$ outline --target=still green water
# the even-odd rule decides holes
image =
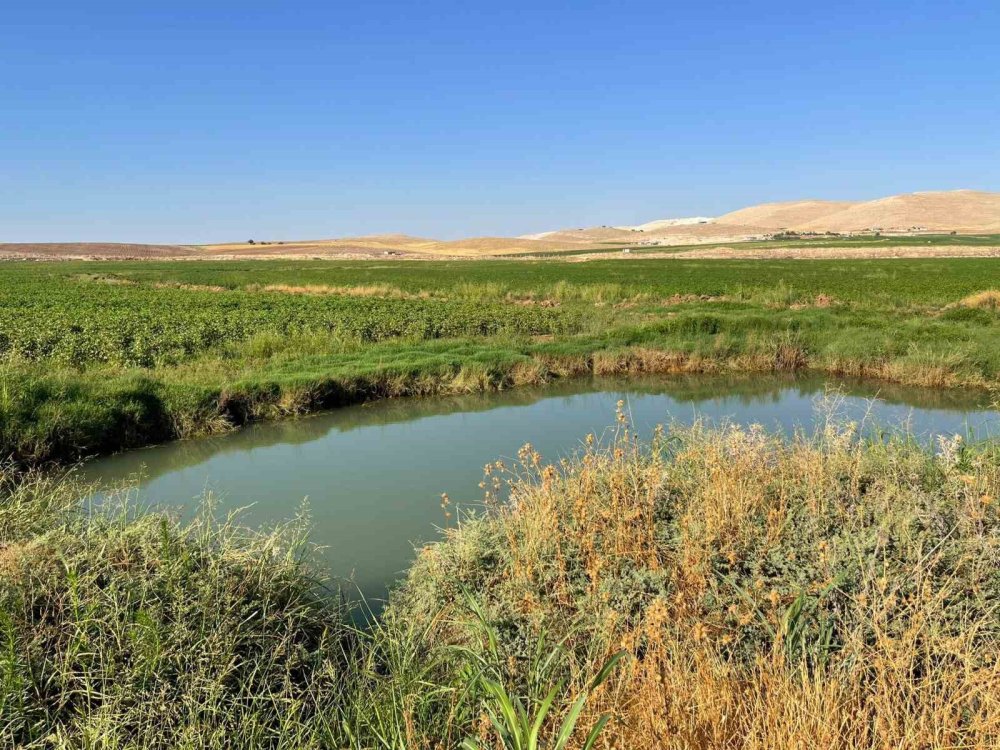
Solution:
[[[600,435],[613,424],[616,402],[623,399],[637,430],[647,436],[656,424],[689,423],[698,417],[716,423],[760,424],[775,431],[811,430],[832,406],[839,417],[863,423],[866,430],[905,428],[919,439],[930,442],[939,434],[960,434],[977,438],[1000,437],[1000,415],[980,393],[910,389],[871,383],[767,376],[728,378],[701,376],[627,380],[590,379],[560,382],[541,389],[521,389],[492,394],[383,401],[290,421],[258,425],[221,437],[178,442],[93,461],[81,469],[84,478],[114,487],[139,477],[138,501],[189,510],[198,506],[209,491],[219,499],[221,511],[246,507],[242,520],[252,526],[289,520],[307,503],[313,541],[324,547],[322,555],[334,577],[349,579],[370,600],[379,599],[412,561],[414,545],[435,539],[438,528],[456,522],[443,516],[439,497],[446,492],[459,509],[478,508],[483,465],[499,458],[510,459],[528,441],[550,461],[578,452],[588,431]]]

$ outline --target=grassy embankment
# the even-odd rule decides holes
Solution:
[[[1000,740],[1000,455],[995,448],[945,444],[937,457],[908,442],[865,443],[835,426],[787,443],[753,430],[689,430],[669,433],[650,448],[635,444],[621,415],[618,437],[570,461],[550,466],[526,446],[521,467],[490,466],[485,485],[494,495],[511,480],[513,500],[465,523],[422,553],[382,619],[371,631],[353,631],[342,609],[314,588],[296,526],[261,536],[204,520],[183,527],[159,515],[127,516],[109,509],[87,517],[74,510],[72,486],[36,477],[2,485],[0,509],[0,745],[25,747],[442,748],[472,736],[488,748],[514,748],[489,722],[490,711],[504,723],[504,695],[524,707],[510,721],[530,729],[538,715],[539,748],[558,748],[558,731],[577,705],[583,707],[567,747],[580,748],[589,729],[608,717],[595,747],[701,749],[995,747]],[[601,666],[622,653],[602,685],[590,687]]]
[[[978,294],[998,285],[1000,261],[989,259],[745,262],[642,261],[571,264],[543,262],[312,263],[300,262],[5,264],[0,271],[0,452],[26,464],[112,451],[199,433],[223,430],[250,420],[293,414],[371,398],[445,391],[471,391],[546,381],[563,375],[624,372],[812,370],[935,386],[960,385],[990,388],[1000,383],[1000,317],[995,296]]]

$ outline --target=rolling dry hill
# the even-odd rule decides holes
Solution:
[[[654,221],[632,227],[597,227],[566,229],[524,236],[528,238],[577,245],[581,243],[656,245],[715,244],[760,239],[781,231],[855,233],[877,230],[886,233],[949,232],[988,234],[1000,232],[1000,193],[959,190],[905,194],[869,201],[843,201],[807,200],[760,204],[733,211],[716,218],[670,219]]]
[[[716,245],[761,239],[780,231],[854,233],[878,230],[887,235],[923,232],[977,234],[1000,233],[1000,193],[960,190],[956,191],[912,193],[868,201],[838,201],[808,200],[761,204],[733,211],[713,219],[705,217],[656,220],[632,227],[599,226],[565,229],[515,237],[475,237],[456,240],[441,240],[402,234],[383,234],[328,239],[243,242],[196,246],[102,243],[62,243],[0,244],[0,259],[151,259],[316,258],[371,258],[390,255],[402,258],[489,257],[518,254],[573,252],[644,246]]]
[[[861,231],[871,228],[880,228],[887,231],[904,231],[916,228],[929,231],[957,231],[965,233],[990,233],[1000,231],[1000,194],[967,190],[946,192],[930,192],[901,195],[855,204],[824,217],[803,222],[800,226],[801,230],[846,232]]]
[[[837,213],[858,205],[852,202],[840,201],[806,200],[762,204],[748,207],[731,212],[717,218],[712,223],[733,226],[751,226],[772,229],[794,228],[810,222],[820,223]]]
[[[972,233],[990,233],[1000,230],[1000,193],[960,190],[904,194],[863,202],[823,201],[813,200],[766,204],[741,209],[724,215],[714,221],[721,225],[751,225],[776,230],[827,232],[859,232],[877,229],[884,231],[956,231]]]

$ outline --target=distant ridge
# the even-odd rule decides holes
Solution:
[[[403,258],[490,257],[503,255],[595,251],[646,246],[713,245],[763,239],[781,232],[837,233],[842,234],[881,232],[888,235],[932,233],[1000,234],[1000,193],[969,190],[915,192],[867,201],[799,200],[750,206],[715,217],[691,217],[656,220],[637,225],[577,227],[514,237],[472,237],[450,241],[395,233],[311,240],[263,239],[197,246],[108,243],[0,243],[0,259],[45,260],[72,259],[173,259],[283,257],[305,259],[398,257]]]
[[[657,220],[633,226],[596,226],[558,230],[525,235],[520,238],[565,243],[608,243],[615,242],[659,245],[700,244],[708,242],[738,242],[784,231],[850,233],[880,231],[892,233],[933,232],[992,233],[1000,232],[1000,193],[968,190],[918,192],[865,201],[802,200],[760,204],[739,209],[714,218],[696,217]]]
[[[854,202],[842,201],[804,200],[761,204],[744,208],[722,215],[715,220],[718,224],[751,226],[776,229],[793,229],[807,223],[822,222],[835,214],[858,205]]]
[[[813,200],[765,204],[738,210],[718,217],[716,224],[749,225],[778,230],[805,231],[857,232],[874,230],[891,231],[955,231],[988,233],[1000,230],[1000,193],[965,190],[950,191],[930,191],[899,195],[863,202],[825,201]]]
[[[689,226],[699,224],[705,224],[713,221],[713,217],[687,217],[683,218],[656,220],[639,225],[615,227],[619,229],[643,231],[641,232],[654,231],[679,226]]]
[[[818,221],[809,222],[801,228],[808,230],[824,229],[831,231],[858,231],[874,227],[886,230],[905,230],[912,229],[991,233],[1000,231],[1000,193],[961,190],[946,192],[927,192],[893,196],[854,205]]]

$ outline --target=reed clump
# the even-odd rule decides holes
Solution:
[[[995,310],[1000,310],[1000,289],[989,289],[968,296],[962,299],[960,303],[963,307],[988,309]]]
[[[566,653],[555,677],[582,690],[600,665],[622,649],[629,656],[587,704],[584,725],[611,714],[601,740],[607,747],[758,748],[995,747],[1000,741],[1000,514],[1000,459],[995,448],[968,449],[961,441],[942,442],[935,453],[902,438],[879,443],[859,440],[851,428],[832,425],[818,435],[785,441],[756,428],[674,429],[645,447],[636,441],[622,412],[617,436],[609,445],[593,439],[579,460],[548,465],[528,446],[516,470],[490,466],[486,486],[494,494],[510,483],[513,498],[486,517],[469,522],[420,555],[389,616],[438,624],[427,633],[429,650],[479,641],[462,623],[463,591],[473,591],[509,656],[506,679],[527,694],[533,689],[526,677],[540,636],[561,644]]]
[[[0,746],[38,748],[329,747],[351,636],[338,599],[323,597],[303,565],[303,537],[296,524],[263,534],[248,532],[233,520],[213,522],[208,514],[184,525],[159,513],[134,515],[116,506],[84,515],[78,511],[79,486],[32,475],[4,488],[0,519]]]

